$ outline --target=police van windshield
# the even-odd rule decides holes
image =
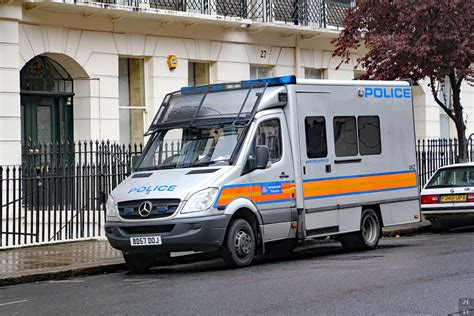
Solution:
[[[232,155],[238,143],[239,137],[245,128],[239,127],[235,127],[230,123],[220,125],[178,128],[163,130],[156,133],[151,141],[151,143],[145,153],[137,170],[166,169],[197,167],[203,167],[211,165],[228,165]]]

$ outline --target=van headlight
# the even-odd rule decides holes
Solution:
[[[106,203],[106,217],[116,217],[118,213],[118,209],[117,204],[111,195],[110,194]]]
[[[210,208],[214,202],[219,191],[217,188],[209,188],[199,191],[194,194],[189,198],[181,212],[182,214],[187,213],[204,211]]]

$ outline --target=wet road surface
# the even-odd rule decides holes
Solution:
[[[445,234],[426,234],[410,237],[381,239],[379,249],[369,252],[347,253],[335,242],[324,243],[315,247],[302,249],[287,257],[261,260],[247,269],[227,269],[219,259],[156,268],[148,274],[138,275],[126,271],[108,274],[20,285],[0,288],[0,314],[5,315],[34,315],[135,314],[207,315],[242,314],[269,314],[273,315],[302,314],[330,314],[349,315],[364,314],[381,315],[430,314],[445,315],[459,311],[458,303],[460,298],[474,298],[474,230]]]

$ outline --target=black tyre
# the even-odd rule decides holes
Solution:
[[[148,271],[154,264],[156,260],[154,255],[137,253],[139,254],[127,254],[123,253],[123,255],[125,262],[131,271],[138,273],[144,273]]]
[[[381,234],[381,225],[378,217],[374,210],[370,209],[365,209],[362,213],[360,227],[360,231],[340,236],[339,238],[344,249],[351,251],[356,250],[371,250],[376,248],[378,244]]]
[[[237,219],[232,222],[227,230],[222,249],[222,256],[227,265],[234,267],[244,267],[250,265],[254,258],[256,246],[255,233],[250,224],[245,219]]]

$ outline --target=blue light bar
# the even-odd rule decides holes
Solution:
[[[263,83],[267,83],[267,86],[278,86],[288,84],[296,84],[296,78],[293,74],[288,76],[275,77],[267,78],[247,80],[240,81],[243,83],[259,83],[259,82]]]

